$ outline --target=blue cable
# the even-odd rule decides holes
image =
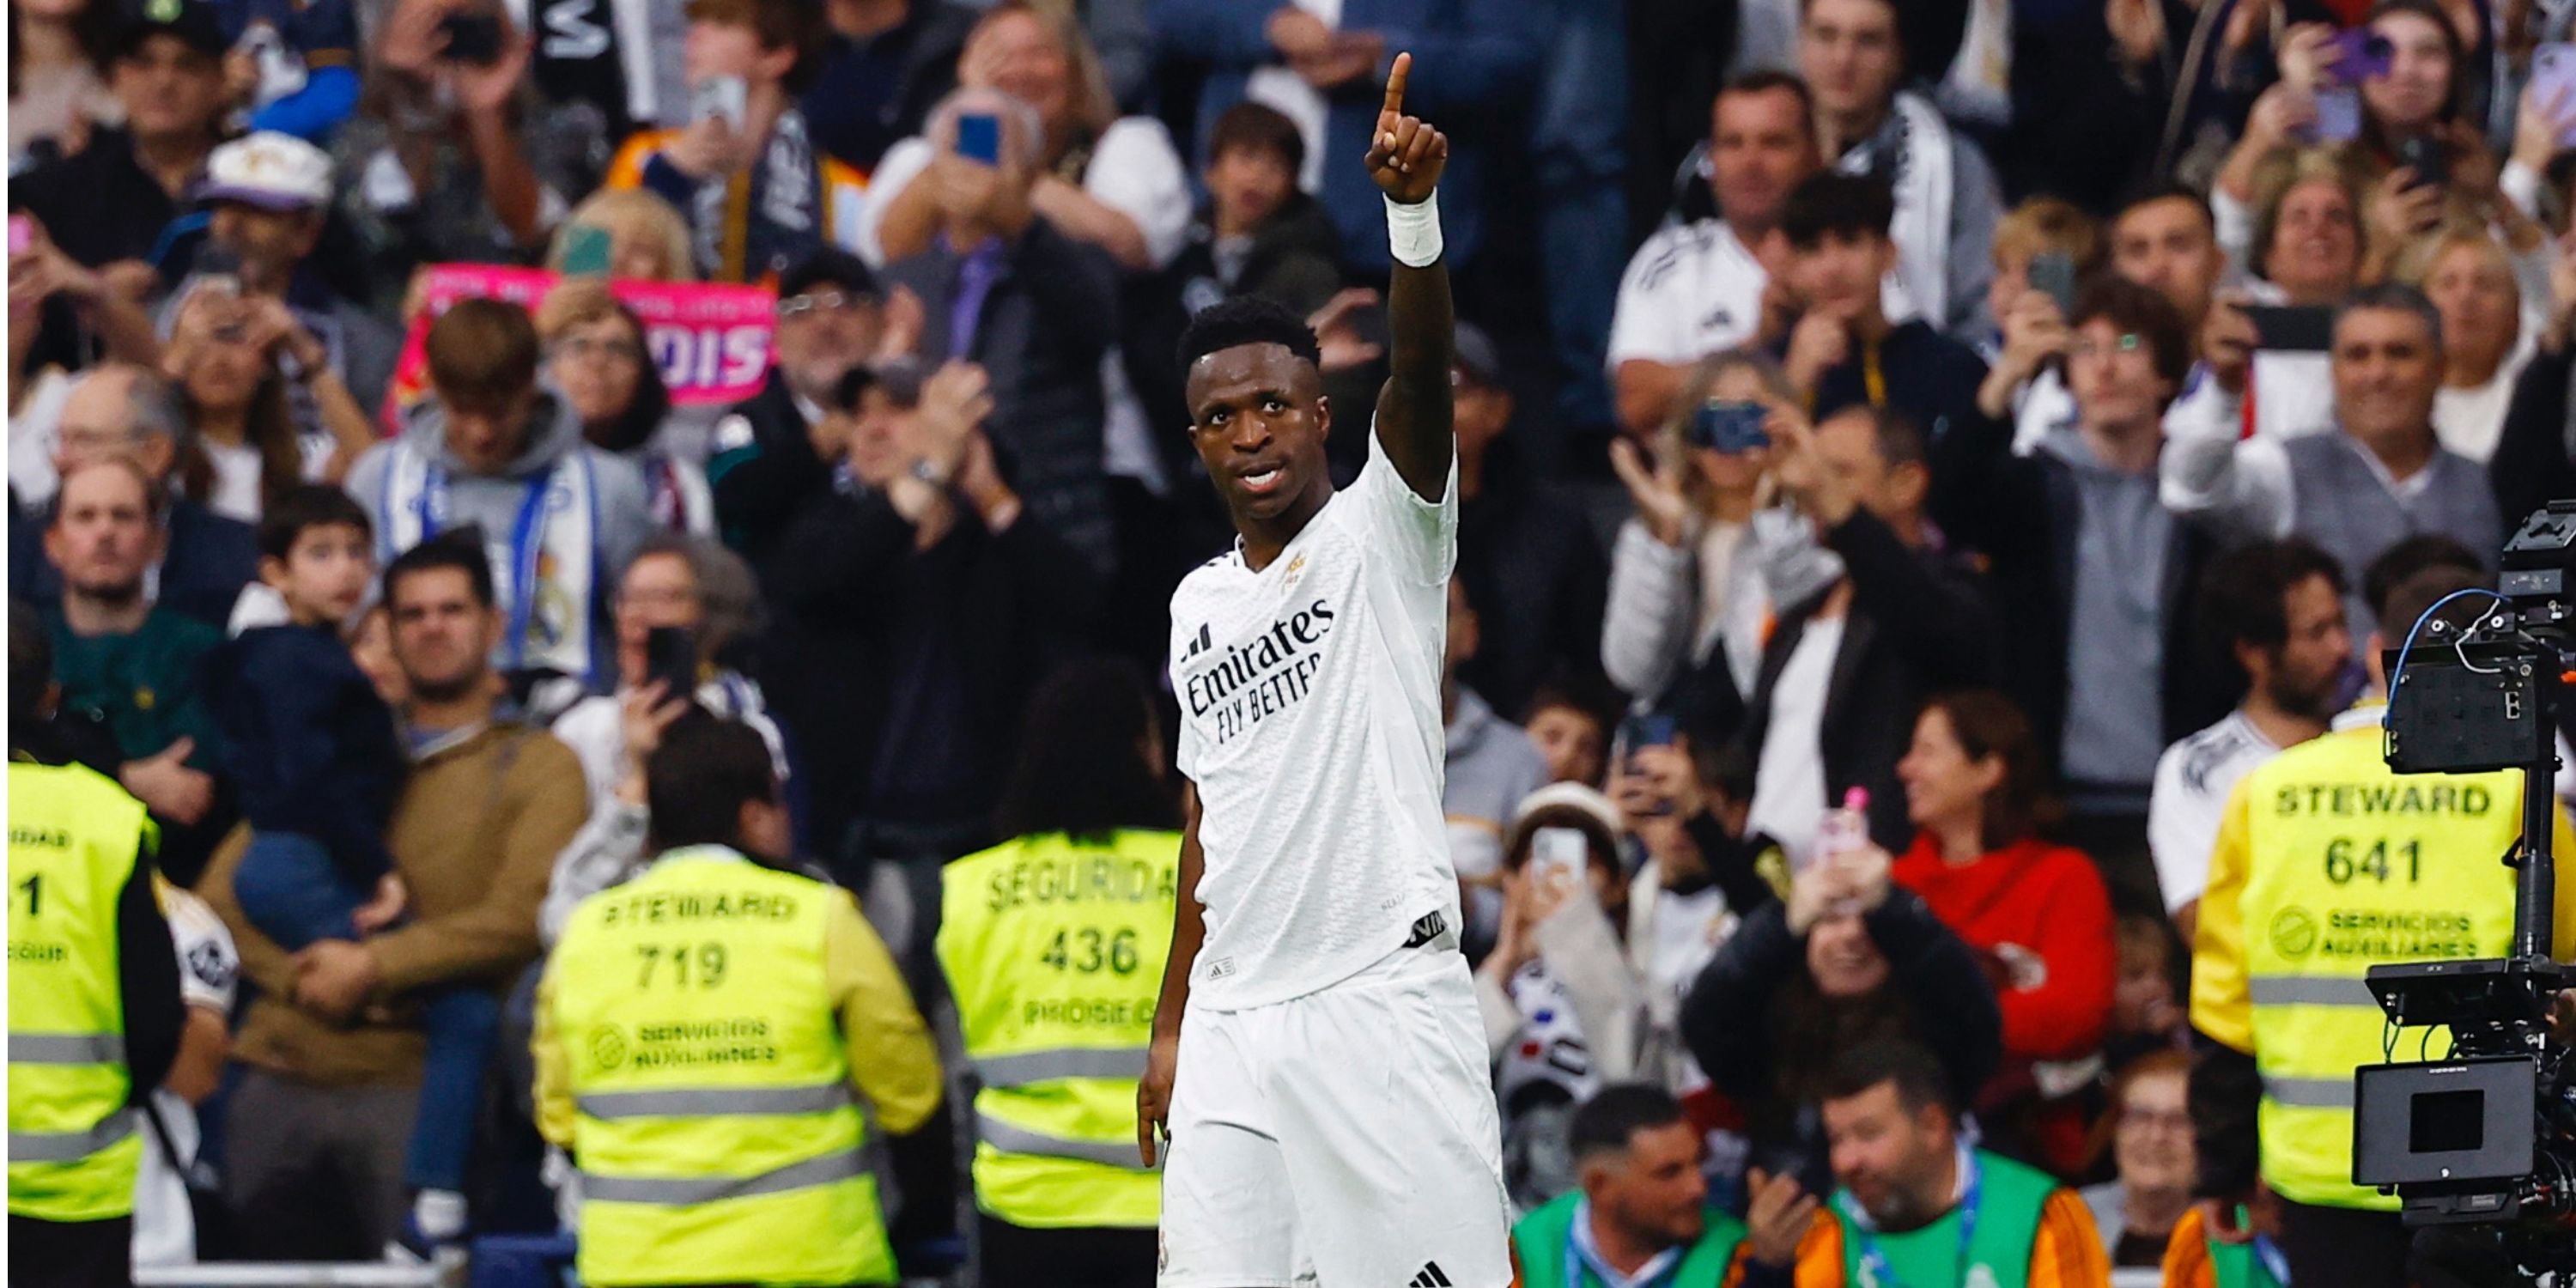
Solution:
[[[2509,601],[2499,593],[2485,588],[2473,587],[2451,592],[2426,609],[2411,627],[2401,648],[2398,665],[2390,677],[2387,689],[2389,704],[2383,711],[2382,726],[2384,733],[2393,733],[2391,721],[2396,693],[2416,638],[2425,625],[2444,606],[2465,596],[2483,596],[2501,606],[2509,606]]]

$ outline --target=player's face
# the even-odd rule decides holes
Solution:
[[[1192,439],[1218,492],[1238,521],[1268,521],[1307,507],[1319,508],[1332,486],[1325,469],[1324,446],[1330,423],[1329,404],[1320,392],[1320,375],[1314,366],[1279,344],[1251,344],[1215,351],[1195,361],[1188,372],[1186,393],[1193,420]]]
[[[1624,1167],[1604,1180],[1597,1200],[1630,1235],[1667,1247],[1685,1245],[1697,1240],[1704,1231],[1706,1186],[1699,1164],[1700,1138],[1686,1121],[1640,1129],[1631,1136]]]

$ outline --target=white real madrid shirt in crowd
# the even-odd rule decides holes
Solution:
[[[1191,1004],[1226,1011],[1288,1000],[1338,983],[1401,947],[1416,919],[1440,911],[1458,926],[1458,892],[1441,807],[1444,742],[1440,695],[1449,577],[1455,561],[1458,500],[1454,459],[1442,500],[1425,502],[1402,478],[1371,430],[1368,462],[1350,488],[1337,492],[1270,564],[1256,572],[1237,549],[1194,570],[1173,594],[1170,679],[1183,711],[1175,762],[1199,793],[1206,934],[1191,976]]]
[[[2199,899],[2205,889],[2211,853],[2228,798],[2238,780],[2284,749],[2273,744],[2241,709],[2166,748],[2155,768],[2147,822],[2149,845],[2163,899],[2169,914]]]
[[[137,1266],[187,1264],[197,1260],[193,1216],[186,1185],[171,1153],[193,1164],[201,1139],[194,1108],[170,1091],[157,1089],[151,1093],[151,1109],[170,1138],[166,1145],[148,1122],[138,1173],[133,1218],[132,1259]],[[226,927],[207,905],[191,893],[164,883],[155,883],[179,961],[182,1004],[227,1018],[235,1000],[240,958]]]
[[[1607,366],[1614,375],[1621,363],[1636,359],[1677,366],[1754,341],[1760,325],[1762,297],[1769,280],[1767,270],[1724,219],[1703,219],[1684,224],[1669,224],[1655,232],[1633,256],[1621,280],[1606,352]],[[1916,310],[1893,271],[1882,285],[1882,303],[1891,321],[1911,318]]]
[[[1821,745],[1821,725],[1833,668],[1844,636],[1844,618],[1819,616],[1808,622],[1773,684],[1771,713],[1758,758],[1755,794],[1748,811],[1747,834],[1762,833],[1776,839],[1794,863],[1803,862],[1816,839],[1828,801]]]
[[[1285,64],[1257,67],[1246,79],[1245,98],[1274,108],[1296,125],[1305,146],[1299,178],[1300,187],[1309,194],[1321,192],[1323,163],[1327,154],[1323,139],[1329,107],[1322,92],[1307,83]],[[1344,0],[1289,0],[1290,4],[1316,17],[1325,27],[1338,30],[1343,15]]]

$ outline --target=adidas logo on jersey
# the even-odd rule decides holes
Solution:
[[[1195,636],[1184,652],[1182,660],[1186,662],[1211,647],[1211,629],[1209,624],[1203,623]]]
[[[1427,1262],[1420,1272],[1411,1280],[1408,1288],[1453,1288],[1452,1282],[1442,1271],[1436,1262]]]

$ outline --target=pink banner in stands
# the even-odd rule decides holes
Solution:
[[[614,279],[609,283],[612,294],[636,313],[646,328],[647,346],[677,406],[726,404],[749,398],[760,390],[769,366],[775,314],[775,292],[756,286]],[[446,264],[427,268],[420,289],[422,307],[414,314],[383,413],[388,432],[398,427],[401,414],[427,390],[425,339],[431,320],[458,299],[485,297],[512,300],[534,310],[561,278],[551,271],[475,264]]]

